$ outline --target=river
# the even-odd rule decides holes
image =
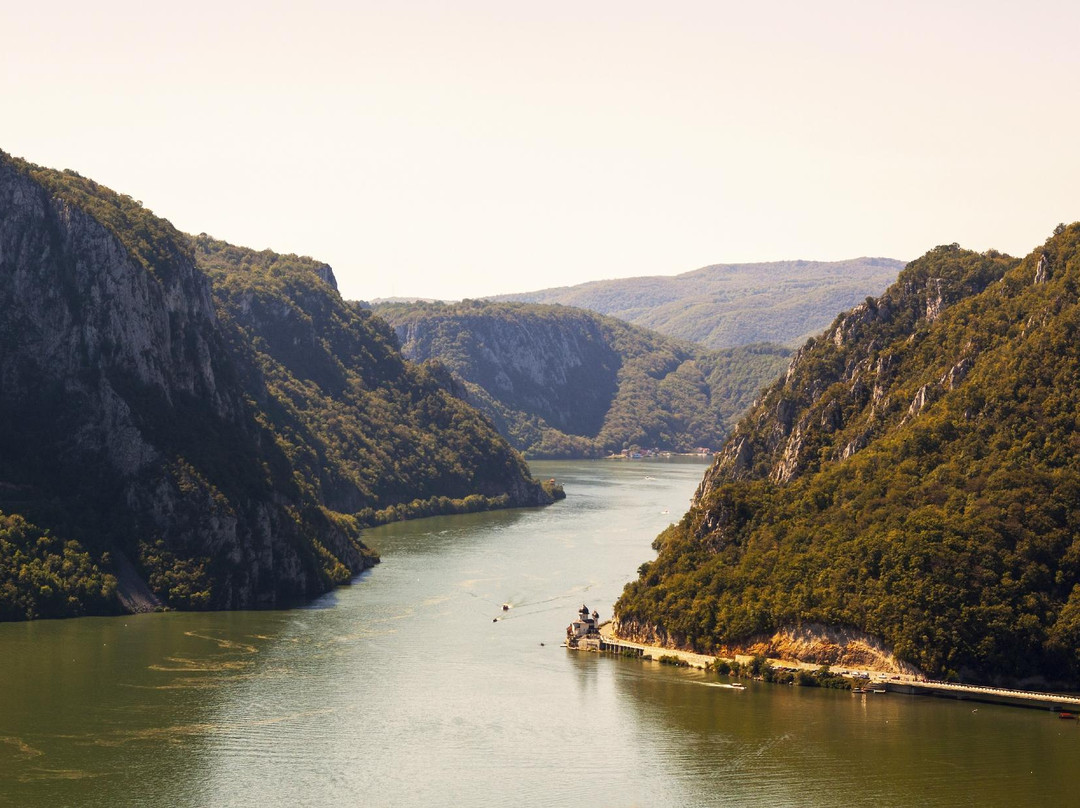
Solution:
[[[701,462],[674,461],[535,462],[534,474],[563,481],[568,499],[548,508],[437,518],[384,526],[365,535],[384,562],[347,586],[301,609],[259,612],[168,614],[0,624],[0,805],[25,806],[498,806],[1010,806],[1080,804],[1073,781],[1080,758],[1080,722],[1059,720],[1046,712],[896,694],[864,695],[752,683],[742,692],[720,687],[715,676],[634,660],[569,652],[560,646],[565,627],[583,602],[606,618],[622,587],[652,555],[650,540],[683,513],[705,467]]]

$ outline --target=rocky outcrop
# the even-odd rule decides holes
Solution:
[[[1049,278],[1049,260],[1046,253],[1041,253],[1036,269],[1034,279],[1034,284],[1041,284],[1046,282]]]
[[[743,654],[822,665],[918,676],[923,673],[917,667],[896,658],[889,647],[880,639],[855,629],[814,624],[786,626],[770,635],[758,635],[738,644],[720,649],[720,655],[727,657]]]
[[[31,485],[42,502],[27,509],[101,551],[126,557],[120,598],[134,597],[143,583],[129,572],[137,567],[143,579],[167,578],[176,558],[190,560],[189,577],[170,600],[177,606],[235,607],[265,605],[325,590],[327,583],[314,549],[305,550],[303,531],[318,527],[323,547],[354,574],[371,562],[357,536],[292,515],[295,509],[312,509],[287,486],[276,492],[260,465],[280,461],[253,419],[216,315],[208,279],[197,269],[181,235],[160,241],[151,270],[112,230],[69,199],[49,192],[27,169],[0,158],[0,330],[5,348],[0,355],[0,411],[3,415],[4,476],[11,481]],[[228,474],[214,462],[226,451],[235,467]],[[64,501],[59,519],[47,516],[54,503],[56,495]],[[198,435],[225,436],[217,446],[204,445]],[[167,583],[157,581],[163,600],[169,600]]]
[[[950,306],[979,293],[1001,277],[1011,258],[989,254],[978,269],[962,273],[937,275],[923,266],[905,271],[882,297],[868,300],[838,318],[821,337],[807,342],[793,357],[783,378],[763,393],[733,433],[699,487],[694,500],[699,503],[721,482],[765,476],[782,485],[817,468],[824,458],[846,459],[858,452],[890,424],[913,420],[944,391],[960,384],[974,365],[976,350],[969,342],[960,349],[942,372],[911,390],[909,378],[899,390],[894,382],[902,354],[915,349],[927,330]],[[953,244],[936,249],[944,258],[959,249]]]
[[[597,435],[615,395],[622,359],[595,319],[543,319],[499,318],[475,314],[407,318],[394,324],[404,355],[415,361],[441,360],[453,363],[463,377],[497,398],[514,402],[518,408],[536,414],[555,428],[570,434]]]
[[[713,647],[710,652],[713,656],[730,659],[740,656],[760,656],[784,661],[917,676],[921,676],[923,672],[914,665],[898,659],[881,639],[852,628],[811,623],[798,626],[784,626],[770,634],[758,634],[740,641]],[[612,631],[616,637],[633,642],[681,651],[698,652],[694,648],[654,626],[641,624],[627,620],[621,621],[615,620]]]
[[[376,311],[392,323],[406,356],[417,361],[439,361],[460,379],[469,401],[486,413],[516,447],[532,456],[588,456],[618,452],[633,446],[679,451],[715,446],[761,386],[779,372],[789,351],[777,346],[761,345],[718,351],[705,350],[589,311],[562,306],[464,301],[458,304],[381,305]]]
[[[451,510],[550,503],[553,494],[531,478],[522,460],[479,414],[444,390],[432,375],[405,362],[387,325],[341,300],[331,268],[312,259],[256,252],[181,233],[134,201],[74,174],[34,166],[0,154],[0,512],[24,514],[39,527],[74,540],[119,583],[117,609],[267,607],[323,592],[375,563],[358,532],[364,524]],[[25,609],[27,615],[75,614],[42,608]]]

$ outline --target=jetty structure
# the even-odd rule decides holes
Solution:
[[[572,650],[604,652],[611,652],[640,657],[645,656],[644,648],[635,644],[625,643],[613,637],[610,633],[602,633],[597,610],[591,612],[584,603],[578,611],[577,616],[566,628],[566,647]]]

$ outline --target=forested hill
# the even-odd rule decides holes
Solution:
[[[904,262],[883,258],[861,258],[836,262],[790,261],[766,263],[713,265],[675,276],[653,276],[591,282],[574,286],[501,296],[492,299],[541,303],[555,303],[589,309],[671,336],[718,349],[769,341],[797,346],[826,327],[836,315],[869,297],[878,295],[895,280]]]
[[[348,580],[374,560],[359,538],[362,525],[416,514],[551,502],[519,457],[477,412],[446,391],[444,381],[402,359],[388,326],[339,298],[330,268],[309,259],[248,251],[203,237],[189,238],[133,200],[73,173],[37,167],[0,152],[0,532],[0,620],[154,608],[236,608],[274,605],[319,593]]]
[[[280,422],[276,437],[324,504],[333,510],[354,515],[365,525],[403,517],[454,512],[466,498],[472,510],[498,505],[538,505],[552,500],[530,477],[522,458],[473,407],[454,395],[440,368],[427,368],[405,360],[390,325],[367,309],[341,299],[330,268],[310,259],[242,249],[201,235],[193,239],[196,262],[210,277],[220,320],[238,329],[253,357]]]
[[[659,555],[624,592],[616,607],[624,631],[706,651],[738,645],[786,627],[813,624],[848,628],[881,638],[896,655],[937,675],[1005,679],[1035,676],[1077,682],[1080,677],[1080,360],[1080,224],[1058,228],[1050,239],[1023,260],[943,246],[914,261],[883,296],[855,308],[800,351],[789,370],[740,423],[703,482],[690,513],[657,540]]]
[[[425,303],[384,305],[376,310],[394,326],[406,355],[418,361],[439,360],[460,380],[469,400],[488,414],[515,446],[535,457],[596,456],[636,446],[680,451],[717,446],[765,383],[775,378],[786,365],[790,351],[775,345],[757,345],[722,351],[711,351],[584,310],[562,306],[466,301],[458,304]]]

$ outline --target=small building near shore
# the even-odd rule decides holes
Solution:
[[[578,647],[582,640],[599,640],[599,615],[597,611],[590,612],[587,606],[583,604],[579,610],[577,618],[566,628],[567,644],[571,647]]]

